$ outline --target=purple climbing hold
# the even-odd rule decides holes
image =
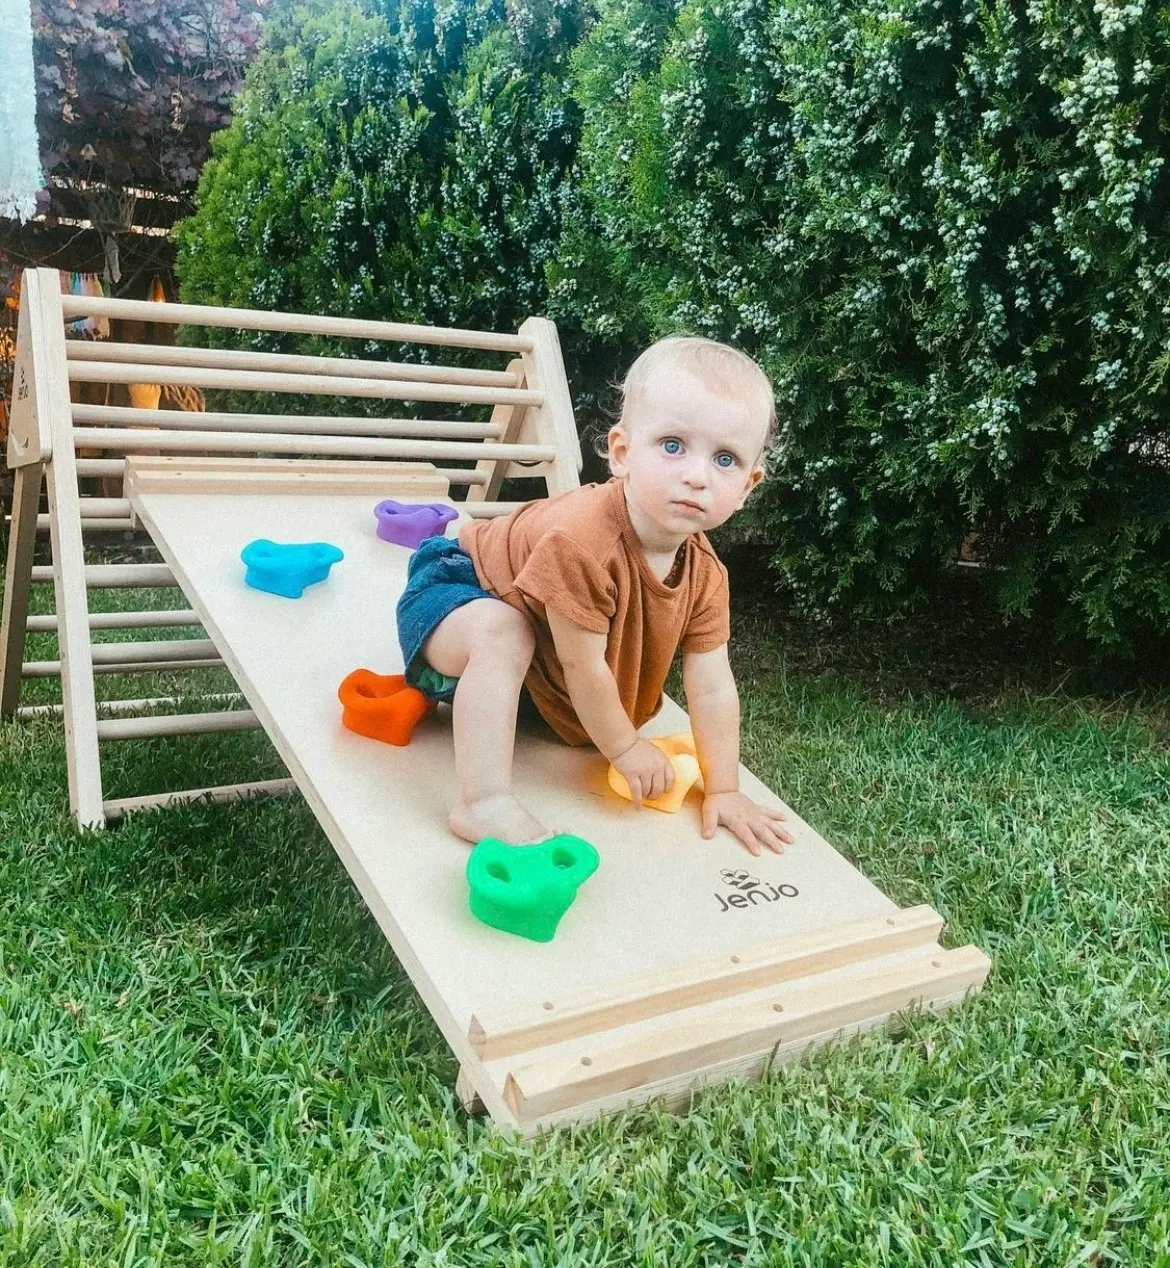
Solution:
[[[456,518],[458,514],[456,507],[443,503],[401,503],[392,499],[386,499],[376,505],[374,510],[379,538],[413,549],[417,548],[425,538],[443,534],[448,523]]]

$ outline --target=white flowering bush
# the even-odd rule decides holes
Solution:
[[[966,537],[976,533],[1006,614],[1041,614],[1103,646],[1130,647],[1170,627],[1170,339],[1170,184],[1163,166],[1170,98],[1166,5],[970,0],[603,0],[601,18],[575,56],[575,90],[584,112],[579,181],[559,255],[550,264],[554,314],[595,337],[694,331],[733,340],[761,359],[775,379],[788,443],[758,501],[755,520],[775,549],[775,564],[809,611],[906,608],[928,595]]]

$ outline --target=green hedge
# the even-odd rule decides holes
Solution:
[[[456,323],[505,325],[545,308],[560,322],[576,395],[587,413],[633,349],[658,333],[688,329],[738,341],[774,373],[789,443],[757,502],[753,521],[796,601],[815,613],[902,610],[927,598],[972,533],[1006,615],[1035,615],[1110,649],[1132,650],[1170,625],[1170,440],[1166,386],[1170,281],[1168,176],[1161,155],[1169,110],[1167,6],[956,0],[603,0],[596,13],[583,3],[376,6],[366,15],[337,0],[323,19],[305,16],[253,67],[238,115],[204,175],[199,214],[182,231],[186,296]]]
[[[218,136],[200,182],[198,211],[179,228],[182,295],[189,300],[507,330],[546,306],[545,262],[555,251],[560,231],[558,189],[576,150],[579,111],[563,89],[565,56],[578,41],[582,7],[574,0],[535,0],[521,8],[496,0],[444,3],[426,0],[359,5],[347,0],[285,8],[269,26],[264,52],[250,70],[230,128]]]
[[[758,501],[758,523],[776,548],[775,565],[812,610],[907,607],[930,592],[967,533],[977,532],[1005,613],[1043,612],[1102,645],[1127,646],[1170,625],[1170,453],[1166,379],[1170,300],[1165,144],[1170,7],[891,0],[654,3],[615,0],[576,57],[576,90],[584,109],[584,213],[570,234],[556,293],[565,311],[598,328],[622,322],[632,306],[653,333],[686,328],[736,340],[763,359],[775,376],[791,443],[780,470]]]

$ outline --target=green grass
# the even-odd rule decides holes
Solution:
[[[929,902],[948,919],[948,943],[977,942],[995,961],[986,991],[946,1018],[912,1017],[901,1038],[873,1035],[775,1071],[763,1084],[705,1090],[683,1118],[647,1108],[526,1143],[466,1117],[453,1101],[453,1059],[307,809],[294,798],[132,817],[120,829],[79,837],[64,814],[64,749],[56,720],[3,726],[0,741],[0,1265],[637,1265],[1170,1264],[1170,694],[1150,692],[1121,701],[1028,686],[971,669],[931,678],[953,647],[908,662],[898,638],[853,657],[745,609],[737,620],[746,761],[901,905]],[[109,795],[279,773],[262,737],[242,735],[207,743],[156,741],[110,747]],[[124,695],[160,694],[168,685],[104,681]]]

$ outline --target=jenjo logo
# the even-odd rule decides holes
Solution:
[[[722,869],[721,882],[733,891],[725,895],[714,894],[721,910],[725,912],[733,908],[747,908],[761,903],[772,903],[784,898],[796,898],[800,891],[791,884],[764,884],[756,877],[741,869]]]

